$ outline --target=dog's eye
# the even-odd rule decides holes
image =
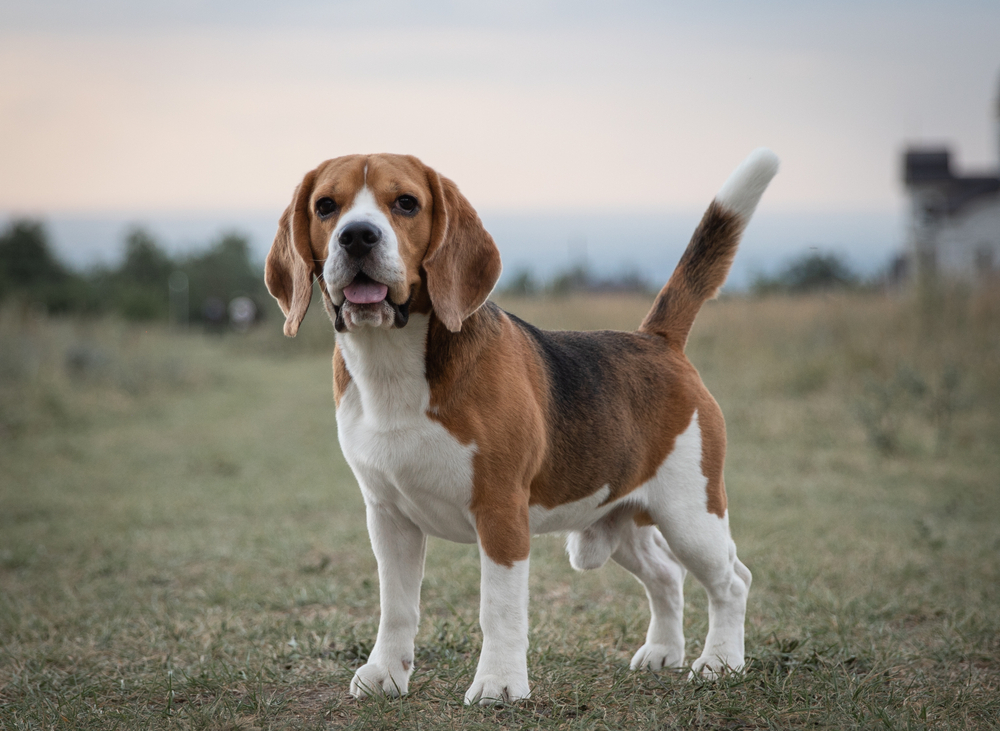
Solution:
[[[416,198],[411,195],[403,195],[395,200],[394,210],[403,214],[412,216],[416,214],[419,208],[419,204]]]
[[[315,207],[317,214],[321,217],[325,218],[332,214],[337,208],[336,204],[330,197],[323,197],[316,202]]]

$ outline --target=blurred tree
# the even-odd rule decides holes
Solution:
[[[129,281],[142,284],[166,287],[168,278],[175,266],[169,257],[159,246],[152,236],[145,230],[137,227],[132,229],[126,236],[124,260],[119,270],[120,275]]]
[[[0,237],[0,285],[6,290],[25,289],[63,279],[67,273],[51,253],[46,233],[41,222],[29,220],[17,220],[12,222]]]
[[[840,257],[831,253],[811,253],[792,261],[787,267],[774,277],[763,275],[756,276],[751,288],[755,294],[765,294],[778,292],[799,293],[855,287],[860,283],[860,279]]]
[[[251,260],[249,243],[246,237],[236,233],[229,233],[223,235],[208,251],[188,258],[181,267],[188,277],[192,319],[200,319],[206,323],[218,325],[217,313],[221,311],[224,319],[225,309],[231,300],[239,296],[249,297],[254,303],[259,314],[263,312],[269,298],[265,288],[261,271]]]
[[[503,293],[512,296],[530,296],[536,294],[539,289],[538,285],[531,270],[527,268],[521,268],[514,274],[509,283],[503,288]]]
[[[28,304],[41,305],[51,312],[83,309],[88,298],[87,286],[83,279],[67,270],[53,255],[43,223],[37,221],[22,219],[13,221],[0,236],[0,301],[13,297]]]
[[[169,311],[169,276],[176,266],[151,235],[142,228],[135,227],[126,234],[124,258],[121,265],[112,274],[112,307],[126,319],[142,321],[166,318]]]
[[[51,313],[71,311],[91,313],[114,312],[129,320],[167,319],[170,312],[170,278],[172,274],[187,276],[192,319],[226,327],[229,304],[237,297],[248,297],[253,303],[257,319],[263,318],[273,303],[264,286],[262,270],[252,262],[248,239],[238,234],[224,234],[206,251],[191,255],[180,261],[171,258],[148,231],[137,227],[128,232],[124,244],[124,258],[118,267],[93,269],[85,275],[76,274],[64,266],[53,254],[43,225],[38,221],[16,220],[0,233],[0,300],[13,299],[32,305],[42,305]]]
[[[586,265],[582,264],[578,264],[557,274],[549,284],[549,290],[552,294],[559,295],[567,295],[574,292],[585,291],[588,289],[593,279]]]

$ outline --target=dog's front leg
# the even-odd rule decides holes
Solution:
[[[504,529],[491,520],[490,529],[483,531],[486,520],[478,519],[481,566],[481,592],[480,623],[483,634],[483,646],[474,680],[465,697],[465,704],[478,703],[482,705],[514,701],[530,695],[527,673],[528,623],[528,592],[530,533],[527,522],[527,505],[522,520],[516,519]]]
[[[382,693],[391,696],[406,694],[414,660],[414,641],[419,621],[419,601],[426,546],[426,535],[394,506],[372,502],[367,502],[367,522],[371,542],[378,564],[381,614],[376,641],[367,663],[356,671],[350,686],[350,694],[357,698]]]

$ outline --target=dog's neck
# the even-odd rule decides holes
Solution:
[[[412,313],[405,327],[388,329],[366,327],[337,335],[337,340],[347,368],[359,391],[363,410],[388,425],[402,414],[425,413],[429,405],[430,394],[425,374],[427,334],[430,317],[425,314]]]

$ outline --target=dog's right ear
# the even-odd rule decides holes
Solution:
[[[292,201],[280,218],[277,232],[266,260],[265,269],[265,279],[268,290],[278,302],[286,318],[283,330],[286,336],[294,338],[310,304],[313,277],[321,275],[323,262],[316,260],[311,244],[309,203],[316,175],[316,170],[308,172],[293,194]]]

